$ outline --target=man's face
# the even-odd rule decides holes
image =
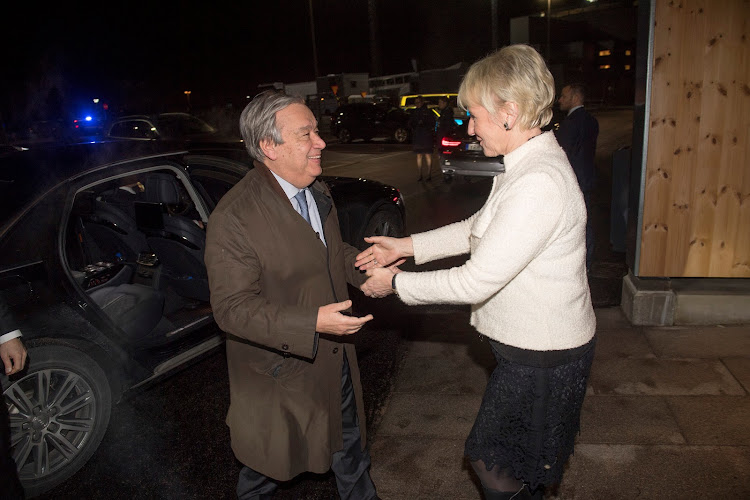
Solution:
[[[276,113],[276,123],[284,143],[273,146],[273,157],[269,156],[270,161],[268,166],[278,175],[300,189],[310,185],[322,172],[321,163],[321,152],[327,146],[320,136],[315,118],[309,108],[303,104],[295,103]]]
[[[569,86],[565,86],[562,90],[560,96],[558,100],[561,111],[568,111],[574,107],[574,96]]]
[[[448,102],[444,100],[440,99],[438,102],[438,106],[440,110],[442,110],[446,108],[448,104]]]

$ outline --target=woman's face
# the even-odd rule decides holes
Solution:
[[[468,128],[468,133],[477,137],[486,157],[493,157],[506,154],[508,145],[508,133],[500,123],[498,117],[493,118],[485,108],[479,105],[470,105],[468,109],[470,116]]]

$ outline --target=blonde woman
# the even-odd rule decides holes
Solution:
[[[478,415],[465,444],[465,452],[480,479],[486,499],[543,498],[543,489],[561,481],[564,463],[572,453],[594,350],[595,319],[585,269],[586,207],[574,173],[553,133],[540,130],[551,120],[555,83],[542,57],[530,46],[513,44],[473,64],[460,87],[459,102],[470,114],[469,133],[477,136],[486,156],[504,155],[505,173],[495,177],[487,202],[475,215],[463,221],[405,238],[369,237],[370,248],[358,255],[356,265],[371,277],[362,287],[367,294],[378,298],[395,292],[408,305],[444,303],[472,305],[471,323],[488,342],[498,363],[489,380]],[[411,256],[417,264],[466,253],[471,256],[463,266],[430,272],[402,272],[394,265]]]

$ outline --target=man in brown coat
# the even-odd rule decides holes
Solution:
[[[333,469],[341,499],[365,500],[377,497],[369,473],[370,457],[366,449],[365,422],[359,372],[355,350],[347,336],[358,331],[372,316],[359,318],[348,315],[352,301],[348,300],[347,283],[359,288],[366,278],[353,267],[357,250],[342,241],[336,212],[327,187],[315,178],[321,174],[321,151],[326,147],[318,132],[316,119],[301,99],[273,91],[260,94],[242,111],[239,128],[256,167],[223,197],[209,219],[205,257],[214,315],[219,326],[227,333],[227,353],[230,387],[230,406],[227,418],[234,453],[243,465],[236,490],[239,499],[271,498],[278,484],[306,471],[321,473]]]

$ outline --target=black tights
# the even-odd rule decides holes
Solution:
[[[482,460],[470,461],[473,468],[479,478],[483,488],[485,500],[541,500],[543,496],[543,487],[537,488],[533,495],[523,481],[515,478],[511,469],[494,466],[489,471]]]

